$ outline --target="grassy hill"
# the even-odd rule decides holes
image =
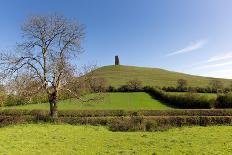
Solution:
[[[110,65],[112,66],[107,66],[101,67],[97,69],[94,71],[97,77],[102,77],[106,79],[108,84],[113,86],[118,87],[121,85],[126,84],[127,81],[131,79],[138,79],[142,81],[143,85],[156,86],[176,86],[176,81],[181,78],[187,80],[189,86],[195,86],[204,87],[208,86],[210,81],[218,78],[214,78],[197,76],[181,73],[169,71],[163,69],[155,68],[148,68],[142,67],[128,66],[118,65],[120,66]],[[224,79],[217,79],[223,82],[225,86],[229,86],[232,80]]]

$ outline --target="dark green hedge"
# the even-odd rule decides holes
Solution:
[[[151,87],[145,87],[144,90],[148,93],[155,98],[156,98],[163,101],[163,102],[168,104],[171,106],[179,108],[188,109],[209,109],[213,107],[216,101],[217,100],[207,97],[207,95],[201,95],[197,93],[192,93],[190,92],[182,94],[177,94],[179,95],[167,93],[160,89]]]
[[[215,104],[215,107],[218,108],[232,108],[232,93],[227,93],[229,94],[219,94],[217,98],[217,100]]]

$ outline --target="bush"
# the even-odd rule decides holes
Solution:
[[[180,91],[186,91],[187,89],[187,80],[182,79],[178,79],[177,82],[177,89]]]
[[[134,80],[129,80],[127,83],[127,87],[129,91],[133,91],[137,92],[138,91],[142,91],[142,81],[141,81],[137,79],[132,79]]]
[[[105,90],[108,92],[116,92],[117,90],[114,86],[110,86]]]
[[[215,102],[215,100],[207,97],[208,96],[201,95],[196,93],[188,92],[190,93],[178,94],[173,94],[165,92],[164,91],[157,88],[148,87],[144,87],[144,91],[148,92],[151,96],[169,104],[169,105],[180,108],[193,109],[198,109],[211,108],[214,106]]]
[[[131,117],[117,117],[115,118],[111,121],[109,126],[111,131],[145,131],[144,118],[140,116],[133,116]]]
[[[116,92],[139,92],[144,91],[142,84],[142,81],[135,79],[131,80],[129,80],[125,85],[121,85],[119,88],[114,90]]]
[[[215,106],[217,108],[232,108],[232,93],[227,93],[229,94],[218,94],[217,99]]]
[[[156,117],[149,116],[147,117],[140,117],[139,119],[144,120],[142,121],[134,121],[134,117],[126,117],[114,118],[110,124],[110,130],[115,131],[161,131],[166,130],[170,128],[176,127],[187,126],[191,126],[196,125],[200,126],[219,125],[230,125],[232,122],[232,117],[230,116],[190,116],[192,117],[186,116],[171,116],[166,117],[162,116]]]
[[[25,99],[15,95],[8,95],[5,101],[4,105],[7,106],[11,106],[22,105],[27,104],[27,101]]]
[[[176,95],[174,94],[170,94],[166,93],[164,96],[164,100],[168,103],[174,106],[181,108],[193,109],[212,108],[214,106],[215,102],[215,100],[210,98],[206,96],[195,93],[189,93]]]

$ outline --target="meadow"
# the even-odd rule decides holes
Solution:
[[[27,124],[25,125],[8,126],[0,129],[0,154],[6,154],[10,155],[17,154],[29,155],[38,154],[77,154],[81,155],[102,154],[126,154],[124,155],[133,154],[137,154],[141,155],[154,154],[164,155],[171,154],[232,154],[231,132],[232,128],[231,126],[188,127],[176,128],[161,132],[112,132],[101,126],[76,126],[60,124],[61,125],[41,124]]]
[[[60,110],[93,110],[102,109],[100,110],[107,109],[112,110],[112,109],[133,110],[139,109],[142,110],[142,109],[147,110],[157,109],[158,110],[168,109],[172,108],[168,106],[153,98],[148,94],[144,92],[119,93],[115,93],[104,93],[102,97],[104,98],[102,99],[86,102],[82,102],[79,100],[75,99],[71,99],[59,101],[58,106]],[[48,103],[45,103],[41,104],[32,104],[16,106],[2,108],[5,109],[5,108],[12,109],[29,109],[27,110],[34,109],[47,110],[49,109],[49,105]],[[88,96],[88,98],[89,98],[93,96]]]

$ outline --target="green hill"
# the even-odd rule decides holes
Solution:
[[[210,81],[214,79],[217,79],[224,83],[224,86],[228,86],[231,84],[232,80],[226,79],[211,78],[209,77],[196,76],[182,73],[175,72],[157,68],[148,68],[142,67],[128,66],[118,65],[120,66],[110,65],[112,66],[107,66],[101,67],[97,69],[94,71],[96,76],[99,77],[105,78],[107,81],[108,85],[111,85],[117,87],[124,84],[131,79],[137,79],[142,81],[143,85],[156,86],[176,86],[176,81],[179,79],[184,79],[188,81],[188,85],[191,86],[195,86],[204,87],[208,86]]]

